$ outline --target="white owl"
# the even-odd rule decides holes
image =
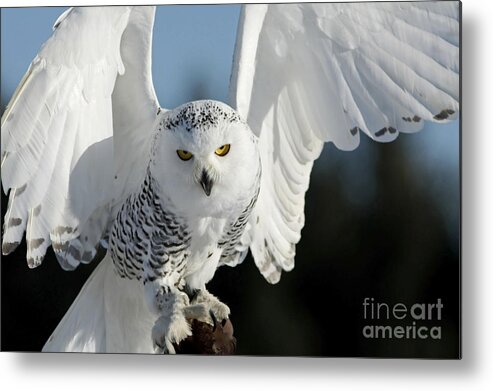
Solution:
[[[421,130],[424,121],[446,122],[459,115],[459,6],[458,2],[248,5],[241,12],[230,90],[230,106],[216,101],[195,101],[170,110],[159,107],[151,79],[151,46],[155,7],[95,7],[70,9],[57,20],[54,33],[35,58],[2,117],[2,183],[5,191],[10,191],[2,242],[3,255],[12,252],[26,235],[28,265],[38,267],[51,244],[62,268],[70,270],[93,259],[100,243],[108,247],[108,251],[45,346],[44,351],[141,352],[174,352],[173,346],[192,333],[187,319],[210,321],[211,316],[220,320],[229,317],[229,308],[205,289],[220,264],[233,266],[243,261],[249,249],[260,271],[271,284],[279,281],[281,273],[294,268],[295,250],[304,222],[304,198],[314,160],[319,156],[324,142],[332,142],[342,150],[357,148],[361,131],[376,141],[390,142],[400,133]]]

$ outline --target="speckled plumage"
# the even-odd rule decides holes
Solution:
[[[212,126],[217,126],[220,122],[232,123],[236,122],[240,123],[244,123],[238,114],[232,110],[225,110],[223,105],[221,105],[214,101],[204,101],[202,104],[198,105],[194,102],[190,102],[183,105],[179,108],[175,110],[160,123],[160,130],[165,129],[173,131],[178,128],[182,127],[189,131],[193,129],[199,129],[205,131]]]
[[[116,271],[120,277],[141,280],[144,284],[166,276],[176,286],[183,288],[184,284],[183,275],[187,259],[190,255],[190,243],[191,237],[185,222],[169,210],[163,210],[160,198],[154,189],[156,185],[149,171],[138,193],[133,194],[127,199],[118,213],[111,231],[109,249]]]

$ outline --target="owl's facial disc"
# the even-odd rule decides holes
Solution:
[[[194,158],[193,164],[194,180],[197,184],[201,186],[206,196],[210,196],[214,183],[218,180],[220,176],[217,169],[214,166],[219,163],[212,161],[225,156],[229,153],[232,144],[224,144],[212,151],[201,151],[197,154],[196,154],[184,149],[177,149],[176,152],[180,160],[187,162]]]
[[[242,121],[232,108],[219,102],[209,101],[199,101],[187,104],[164,114],[157,133],[151,168],[152,174],[159,184],[165,198],[184,214],[206,216],[218,216],[229,212],[244,197],[250,196],[249,192],[254,184],[258,170],[259,161],[256,138],[246,123]]]

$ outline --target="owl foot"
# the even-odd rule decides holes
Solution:
[[[184,307],[183,311],[185,318],[189,320],[197,320],[201,322],[212,324],[212,321],[208,307],[203,303],[197,303]]]
[[[192,334],[190,325],[186,319],[182,316],[174,319],[167,314],[159,317],[156,321],[152,329],[152,337],[155,353],[166,354],[175,354],[175,350],[173,344],[177,344]]]
[[[228,306],[220,301],[219,299],[204,289],[200,289],[202,290],[197,291],[195,295],[192,299],[192,305],[200,305],[204,306],[209,316],[206,323],[208,323],[214,326],[217,322],[221,322],[229,317],[230,313],[230,310]]]
[[[177,344],[192,334],[191,328],[186,318],[184,309],[189,305],[189,300],[187,295],[177,290],[171,290],[167,287],[161,287],[156,294],[154,302],[155,308],[160,315],[155,322],[151,334],[155,353],[168,354],[175,354],[175,350],[172,344]]]
[[[149,293],[154,292],[148,296],[151,300],[151,305],[154,311],[159,315],[153,326],[151,334],[155,353],[168,354],[176,354],[175,346],[188,337],[192,335],[190,321],[195,320],[212,325],[215,331],[217,325],[221,325],[228,319],[230,312],[229,307],[220,301],[205,289],[197,291],[193,297],[191,303],[187,294],[175,288],[171,288],[168,286],[159,286],[156,291],[149,288]]]

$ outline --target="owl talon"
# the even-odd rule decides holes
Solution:
[[[212,320],[213,332],[216,330],[217,324],[217,319],[213,311],[210,308],[209,313],[209,314]]]
[[[228,306],[220,301],[213,295],[206,290],[203,289],[197,292],[192,299],[192,302],[194,305],[199,304],[205,305],[208,310],[208,315],[209,321],[206,322],[212,325],[216,325],[218,321],[221,322],[224,320],[229,318],[230,310]]]

